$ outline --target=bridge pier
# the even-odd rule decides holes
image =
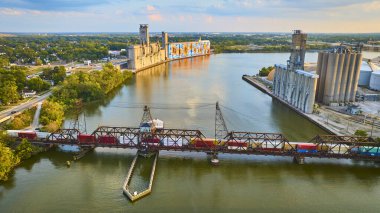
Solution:
[[[95,147],[93,146],[89,147],[85,147],[87,148],[81,147],[80,146],[80,150],[78,154],[73,157],[74,161],[78,160],[85,156],[85,154],[86,154],[91,151],[94,150]]]
[[[218,153],[216,152],[207,152],[208,159],[209,159],[212,165],[217,165],[219,164]]]
[[[305,162],[305,157],[303,156],[294,156],[293,158],[293,162],[297,163],[298,164],[303,165]]]

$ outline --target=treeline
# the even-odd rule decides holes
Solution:
[[[102,70],[90,72],[79,72],[69,76],[57,87],[53,90],[53,94],[48,101],[45,101],[42,107],[40,119],[41,124],[44,125],[44,130],[51,132],[57,130],[62,124],[64,117],[64,112],[67,111],[72,110],[80,103],[86,103],[101,100],[106,97],[107,94],[120,85],[132,77],[132,73],[128,71],[123,72],[109,63],[104,65]]]
[[[119,86],[126,80],[132,77],[132,73],[128,71],[121,71],[110,63],[103,65],[102,71],[84,72],[79,72],[72,75],[68,77],[63,81],[62,85],[58,87],[53,90],[53,94],[51,98],[52,101],[59,102],[67,107],[74,106],[79,100],[85,103],[98,100],[103,99],[110,91]]]
[[[40,148],[34,146],[24,138],[19,144],[12,139],[6,136],[1,131],[0,134],[0,181],[4,181],[8,180],[9,176],[15,167],[23,160],[30,158],[34,152],[39,152]]]
[[[37,92],[41,92],[50,89],[51,85],[50,80],[56,84],[58,84],[63,81],[66,76],[66,72],[65,67],[61,66],[52,67],[44,68],[41,76],[36,76],[30,79],[27,79],[26,73],[28,70],[28,68],[20,66],[13,66],[7,67],[0,68],[0,105],[6,105],[17,102],[22,99],[22,90],[33,90]]]
[[[54,35],[43,36],[31,35],[24,35],[22,36],[4,37],[0,39],[0,65],[2,64],[6,65],[10,63],[25,64],[34,64],[38,65],[43,64],[47,64],[53,62],[66,62],[86,60],[98,60],[108,56],[108,50],[115,50],[126,49],[129,45],[139,43],[137,36],[124,36],[102,35],[84,36]]]
[[[108,50],[116,50],[125,49],[130,45],[139,44],[139,39],[137,34],[109,34],[87,35],[55,35],[51,34],[46,36],[36,35],[20,35],[0,38],[0,65],[8,65],[9,63],[28,64],[46,64],[52,62],[66,62],[88,60],[99,60],[108,56]],[[291,33],[224,33],[220,34],[200,33],[185,33],[179,34],[171,35],[169,41],[173,42],[196,41],[200,38],[211,41],[211,47],[215,53],[226,52],[259,52],[261,50],[229,48],[238,45],[255,45],[264,47],[263,51],[288,51],[291,43]],[[348,43],[375,41],[380,41],[380,34],[308,34],[308,41],[335,43],[343,42]],[[161,41],[160,36],[151,36],[151,42]],[[309,49],[322,49],[323,45],[314,46],[310,44]]]

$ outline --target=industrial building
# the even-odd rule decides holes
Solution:
[[[304,71],[304,63],[306,47],[306,42],[307,34],[302,33],[300,30],[295,30],[292,36],[292,41],[291,56],[287,62],[287,66],[283,65],[275,65],[275,70],[273,82],[273,94],[293,106],[306,113],[312,113],[314,105],[317,85],[317,80],[319,76],[312,72]]]
[[[168,35],[166,32],[162,32],[162,46],[158,41],[154,43],[150,43],[149,32],[149,28],[147,24],[141,24],[139,29],[140,45],[133,45],[128,47],[128,69],[135,70],[139,70],[153,66],[164,62],[170,60],[178,59],[197,56],[210,54],[210,42],[207,40],[201,40],[194,42],[190,42],[168,43]]]
[[[316,98],[317,102],[327,105],[343,105],[351,102],[355,102],[355,98],[358,86],[362,56],[361,52],[345,46],[340,46],[331,50],[318,53],[317,73],[320,77],[318,81]]]

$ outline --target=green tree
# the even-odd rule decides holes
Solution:
[[[8,147],[6,147],[1,141],[0,144],[0,180],[5,181],[9,178],[7,177],[14,167],[15,166],[20,162],[20,160],[17,155],[14,154],[12,150]]]
[[[354,134],[355,135],[357,136],[368,137],[368,133],[364,130],[356,130]]]
[[[259,72],[259,76],[268,76],[269,74],[274,68],[273,66],[268,66],[270,67],[263,67]]]
[[[57,66],[55,67],[54,67],[52,75],[52,79],[50,80],[53,80],[55,84],[57,84],[61,82],[65,79],[66,75],[66,70],[64,66]]]
[[[5,57],[0,57],[0,67],[10,66],[9,65],[9,59]]]
[[[45,126],[51,124],[51,123],[55,123],[58,128],[60,127],[63,121],[64,117],[64,109],[63,105],[62,105],[57,102],[49,101],[45,101],[42,106],[40,118],[40,123]]]
[[[35,148],[27,139],[22,139],[21,143],[17,146],[15,150],[15,154],[17,155],[19,159],[24,160],[30,158]]]
[[[18,101],[20,97],[18,92],[16,83],[13,81],[9,81],[1,82],[0,80],[0,101],[1,103],[6,105],[10,103],[13,103]]]
[[[39,66],[43,64],[43,62],[40,58],[36,58],[35,63],[36,66]]]
[[[35,77],[35,78],[30,79],[27,84],[29,89],[39,92],[47,90],[50,88],[50,84],[47,82],[43,80],[39,77]]]

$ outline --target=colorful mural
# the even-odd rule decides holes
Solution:
[[[210,54],[210,41],[206,40],[202,41],[194,42],[192,42],[170,43],[168,46],[168,55],[169,59],[174,59],[183,58],[201,55]]]

